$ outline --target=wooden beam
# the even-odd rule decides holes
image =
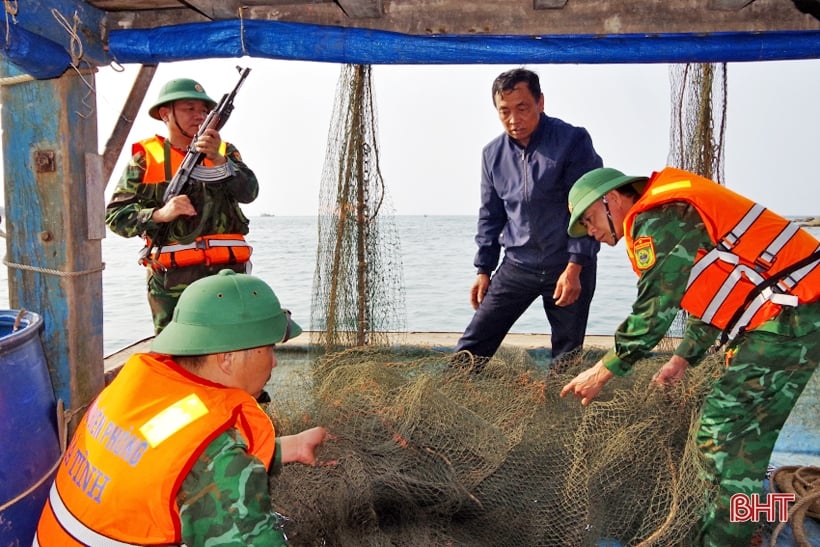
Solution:
[[[742,9],[753,2],[755,0],[710,0],[710,8],[717,10],[725,10],[734,11]]]
[[[111,135],[106,143],[103,153],[102,174],[104,188],[110,179],[114,168],[141,106],[148,89],[157,69],[157,65],[141,65],[129,95],[124,104]]]
[[[378,18],[382,16],[382,0],[336,0],[339,5],[347,16],[353,19],[362,18]]]
[[[414,35],[455,34],[509,34],[513,35],[622,34],[752,32],[820,30],[820,21],[799,11],[790,0],[756,0],[740,10],[734,11],[711,9],[709,0],[681,0],[661,2],[654,0],[603,0],[599,2],[567,1],[562,9],[533,9],[533,0],[494,0],[490,2],[470,2],[463,0],[383,0],[382,17],[350,18],[336,2],[293,0],[284,3],[280,0],[248,0],[243,3],[242,17],[247,20],[270,20],[391,31]],[[191,9],[109,12],[106,21],[111,29],[141,29],[208,20]]]
[[[62,77],[45,80],[32,80],[0,88],[4,179],[5,183],[9,301],[14,309],[24,308],[41,315],[44,320],[43,345],[56,397],[62,400],[77,421],[103,385],[103,329],[101,240],[91,236],[104,233],[103,216],[88,205],[102,201],[89,195],[89,188],[99,188],[95,181],[87,185],[86,155],[97,153],[97,121],[94,106],[87,101],[94,87],[94,75],[68,71]],[[3,60],[0,64],[0,74],[10,77],[20,75],[18,68]]]
[[[567,4],[567,0],[533,0],[533,8],[537,10],[542,9],[558,9],[562,8]]]
[[[239,0],[179,0],[183,3],[194,9],[204,16],[211,20],[235,19],[239,17],[240,4]]]

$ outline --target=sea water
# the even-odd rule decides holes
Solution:
[[[407,331],[462,332],[474,313],[468,298],[475,278],[474,266],[476,218],[472,216],[420,216],[393,216],[399,240],[405,303],[405,323]],[[283,306],[292,310],[294,319],[309,330],[313,279],[317,258],[318,232],[317,218],[310,216],[261,216],[251,218],[251,230],[248,239],[253,248],[253,273],[271,284]],[[124,238],[108,232],[102,243],[103,276],[104,351],[109,354],[153,334],[150,311],[146,298],[145,269],[137,264],[137,256],[142,244],[140,238]],[[614,247],[603,245],[599,254],[597,287],[590,314],[587,335],[611,335],[629,313],[636,294],[636,277],[629,264],[622,242]],[[536,300],[510,330],[516,333],[550,333],[540,299]],[[0,267],[0,307],[8,308],[8,270]],[[811,228],[812,232],[820,238],[820,228]]]

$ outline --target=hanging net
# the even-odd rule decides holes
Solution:
[[[671,101],[671,133],[668,165],[690,171],[723,184],[724,170],[724,142],[726,123],[726,103],[727,95],[726,64],[703,64],[692,63],[670,65]]]
[[[318,216],[318,245],[311,311],[312,344],[325,350],[364,345],[387,344],[387,332],[405,330],[405,306],[399,238],[392,209],[379,167],[376,109],[371,84],[370,66],[344,65],[339,76],[320,189],[320,206]]]
[[[588,349],[562,371],[542,367],[526,351],[503,347],[478,373],[452,365],[452,355],[407,346],[398,348],[358,348],[323,356],[302,374],[293,372],[270,393],[275,402],[268,410],[280,434],[295,433],[313,425],[325,425],[334,435],[319,450],[320,459],[337,463],[325,467],[287,466],[271,483],[275,510],[287,518],[285,529],[292,546],[464,546],[479,547],[685,545],[696,529],[710,490],[698,479],[698,456],[692,437],[701,401],[723,365],[716,356],[691,369],[684,383],[666,390],[652,386],[651,377],[668,355],[638,362],[632,375],[612,380],[594,403],[584,408],[575,398],[560,399],[560,387],[600,358],[604,350]]]
[[[670,145],[667,161],[668,165],[693,172],[722,184],[724,176],[724,143],[726,124],[727,91],[726,64],[689,63],[670,65],[671,106]],[[673,349],[676,339],[682,336],[687,316],[686,312],[681,311],[677,315],[660,347],[669,350]]]

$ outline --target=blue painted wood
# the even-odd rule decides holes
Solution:
[[[71,70],[58,79],[30,81],[0,88],[7,239],[7,261],[22,267],[9,266],[9,298],[12,308],[22,308],[40,314],[44,319],[43,344],[56,396],[71,410],[81,410],[103,387],[102,280],[101,265],[101,240],[89,238],[88,189],[86,182],[85,155],[97,151],[97,134],[94,97],[84,81],[94,85],[93,75],[84,75],[85,81]],[[18,70],[4,59],[0,67],[3,76],[17,76]],[[102,215],[90,221],[103,222]]]

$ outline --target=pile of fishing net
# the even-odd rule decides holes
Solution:
[[[288,466],[270,483],[276,511],[287,517],[286,532],[293,546],[496,546],[679,545],[694,532],[710,493],[698,478],[698,456],[691,439],[699,407],[722,363],[714,356],[692,369],[681,385],[665,390],[651,386],[651,376],[668,357],[660,356],[639,362],[630,376],[612,380],[594,403],[582,408],[577,398],[559,398],[561,386],[600,358],[602,350],[591,349],[553,363],[549,368],[537,363],[527,351],[504,348],[480,370],[453,365],[453,354],[418,348],[379,348],[345,350],[324,355],[275,386],[269,411],[279,434],[295,433],[313,425],[325,425],[335,436],[321,448],[320,459],[336,461],[335,466]]]

